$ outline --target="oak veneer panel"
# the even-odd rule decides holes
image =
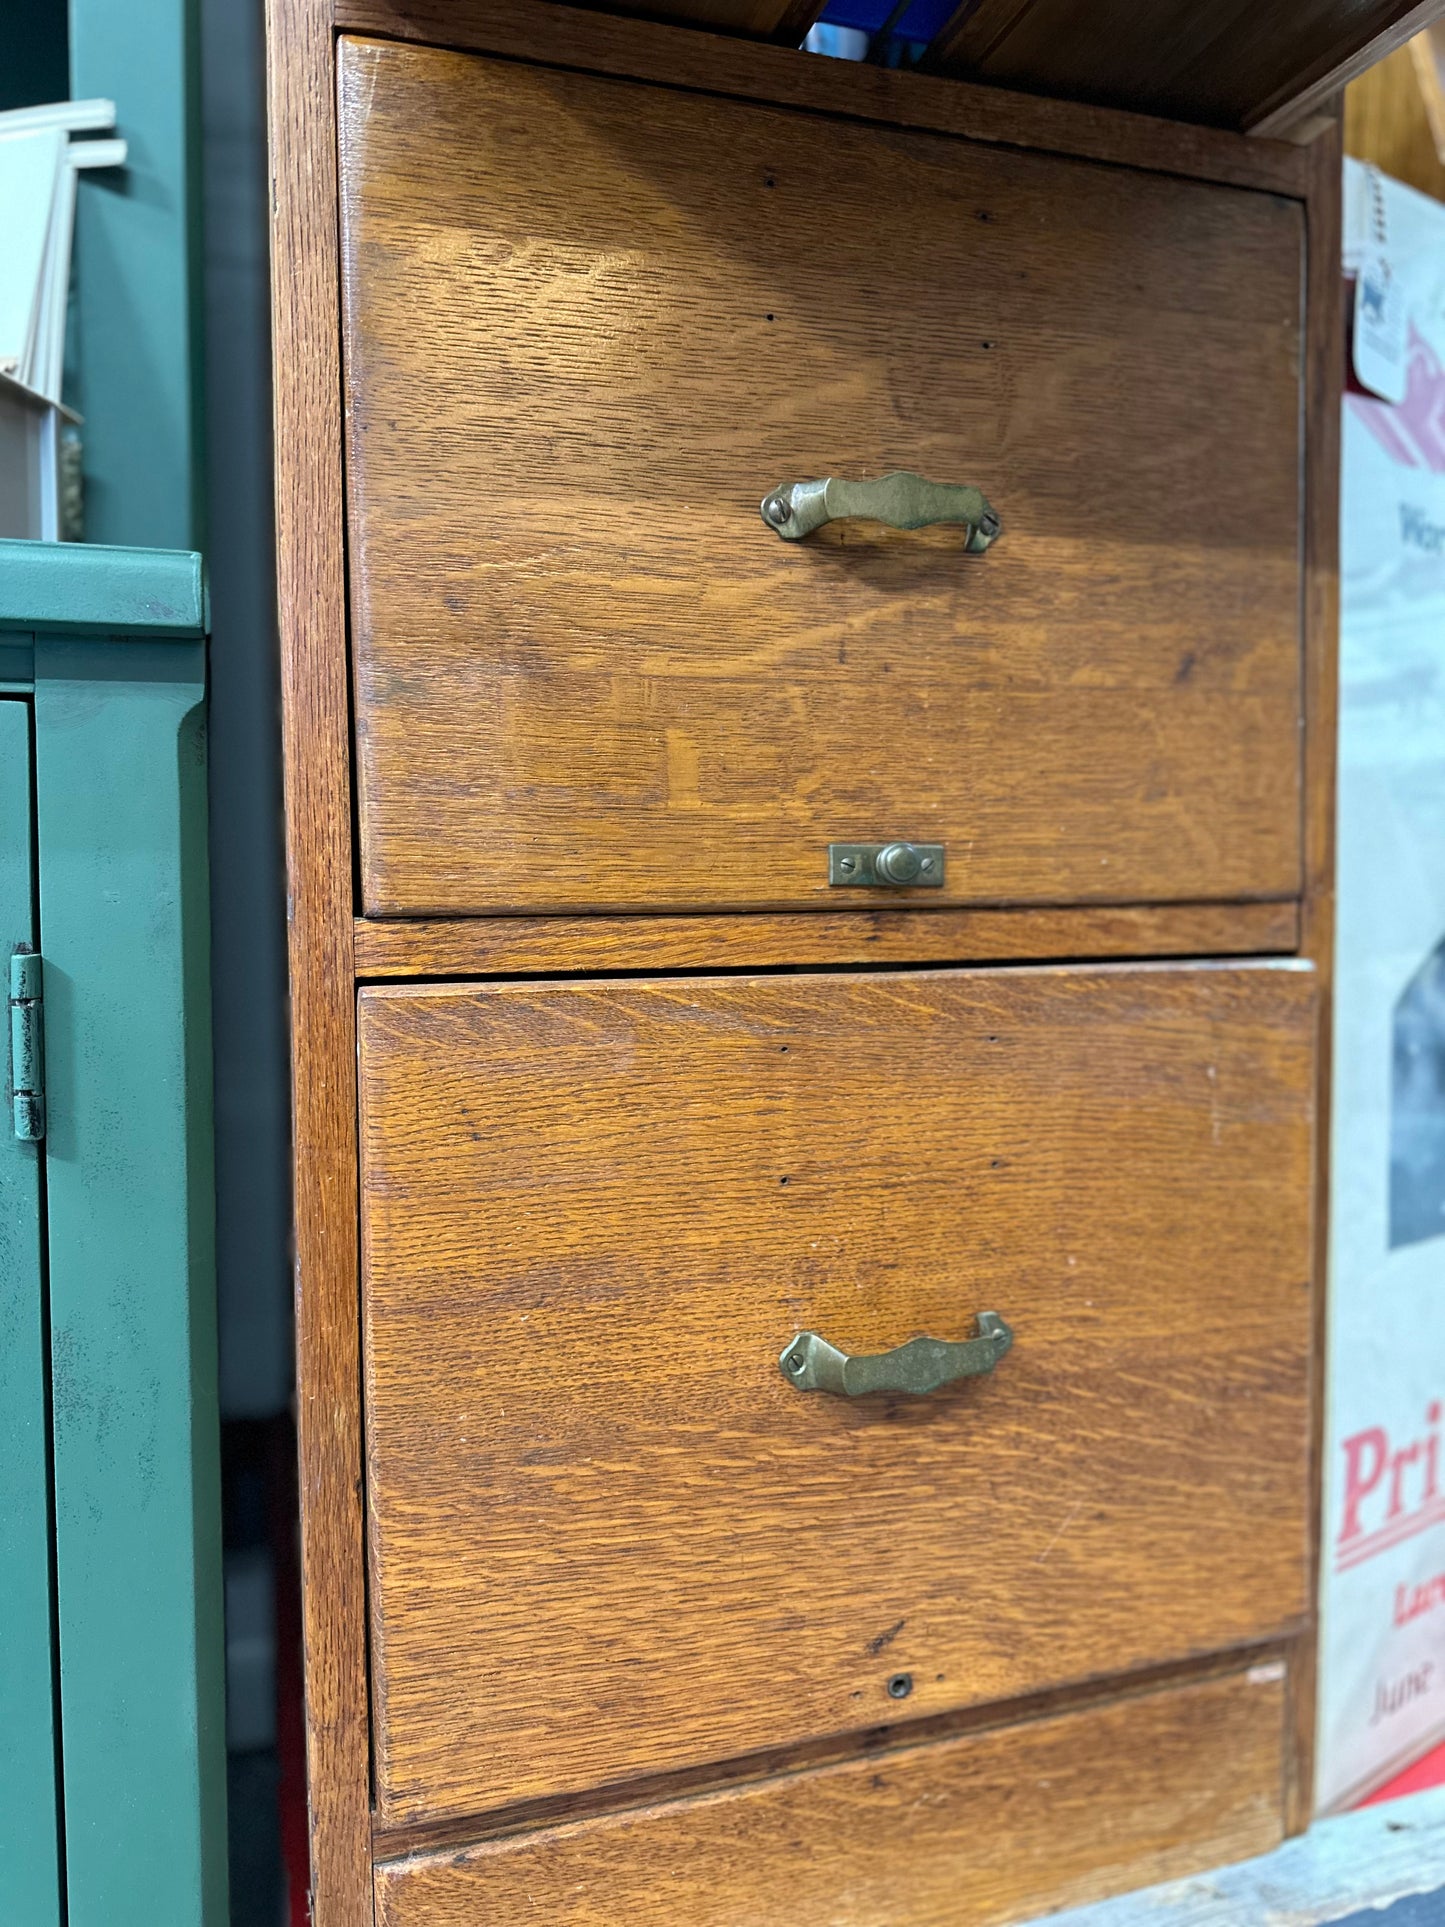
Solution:
[[[274,398],[276,542],[287,878],[296,1395],[299,1458],[301,1609],[305,1662],[310,1917],[314,1927],[358,1927],[370,1917],[369,1751],[357,1274],[356,1113],[351,835],[339,335],[333,41],[329,0],[266,0],[268,169]]]
[[[787,48],[564,5],[553,0],[334,0],[337,29],[436,46],[493,53],[555,67],[651,80],[709,93],[759,99],[902,127],[925,127],[987,141],[1306,197],[1312,168],[1307,151],[1294,143],[1106,109],[870,63],[824,60]]]
[[[1308,1610],[1307,1452],[1314,979],[1307,966],[1130,967],[366,989],[359,1001],[365,1354],[376,1796],[383,1825],[442,1818],[958,1708],[1273,1637],[1299,1626]],[[981,1309],[1001,1311],[1017,1340],[994,1374],[926,1400],[836,1400],[787,1385],[775,1361],[797,1329],[814,1328],[851,1351],[885,1350],[920,1331],[964,1336]],[[913,1675],[906,1703],[887,1696],[889,1675]]]
[[[358,919],[354,928],[357,976],[371,978],[740,966],[979,962],[1286,953],[1299,947],[1299,904],[1281,902],[1231,905],[1117,906],[1062,910],[928,911],[910,909],[828,914],[518,918],[415,921]]]
[[[507,1927],[540,1919],[559,1927],[744,1927],[784,1919],[793,1927],[999,1927],[1054,1909],[1267,1852],[1281,1840],[1282,1669],[1276,1665],[948,1742],[903,1749],[722,1794],[452,1852],[377,1867],[377,1927]]]
[[[339,44],[342,235],[361,877],[370,914],[848,906],[826,884],[826,843],[904,836],[947,843],[948,885],[918,902],[1166,901],[1287,896],[1299,889],[1301,209],[1261,194],[415,47],[344,40]],[[955,529],[902,535],[854,523],[787,545],[761,524],[757,501],[779,479],[904,467],[985,486],[1006,531],[989,556],[964,557]]]

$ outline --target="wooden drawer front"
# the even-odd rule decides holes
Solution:
[[[906,838],[946,844],[946,889],[890,893],[894,902],[1174,901],[1293,894],[1299,887],[1301,209],[1268,195],[452,53],[344,39],[339,48],[348,481],[363,895],[369,914],[748,906],[872,907],[879,893],[827,887],[828,843]],[[851,521],[784,543],[760,521],[759,500],[779,482],[898,469],[983,487],[1005,530],[987,556],[965,556],[958,528],[902,533]]]
[[[360,996],[364,1290],[377,1796],[383,1822],[457,1813],[928,1714],[1280,1633],[1305,1614],[1313,974],[1288,965],[1094,968],[371,989]],[[995,1372],[927,1398],[837,1398],[786,1383],[778,1354],[804,1328],[852,1352],[882,1352],[920,1333],[965,1338],[979,1310],[1002,1313],[1017,1337]]]
[[[1268,1851],[1281,1839],[1283,1688],[1278,1665],[976,1736],[898,1750],[841,1766],[779,1778],[748,1788],[377,1869],[378,1927],[520,1927],[535,1920],[557,1927],[752,1927],[777,1920],[804,1927],[996,1927],[1051,1910]]]

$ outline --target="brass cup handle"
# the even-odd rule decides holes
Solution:
[[[962,523],[970,530],[964,546],[969,553],[983,553],[1000,534],[1000,518],[977,487],[934,483],[911,471],[897,471],[868,482],[830,478],[781,484],[764,498],[759,508],[764,522],[784,540],[800,540],[833,519],[869,518],[906,531],[941,523]]]
[[[849,1356],[810,1330],[798,1334],[783,1351],[778,1362],[785,1378],[799,1389],[852,1397],[884,1393],[926,1395],[960,1378],[989,1373],[1012,1346],[1013,1331],[998,1314],[990,1311],[977,1314],[978,1335],[966,1341],[947,1341],[920,1335],[883,1354]]]

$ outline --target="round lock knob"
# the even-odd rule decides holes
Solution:
[[[921,875],[923,860],[917,848],[909,843],[895,843],[885,846],[875,858],[875,870],[880,879],[901,886],[913,882]]]

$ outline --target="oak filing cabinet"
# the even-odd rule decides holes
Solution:
[[[314,1884],[320,1925],[644,1927],[983,1927],[1267,1848],[1307,1818],[1312,1695],[1322,1035],[1329,944],[1338,153],[1071,108],[519,1],[273,0],[271,56],[280,561],[291,888],[300,1395]]]

